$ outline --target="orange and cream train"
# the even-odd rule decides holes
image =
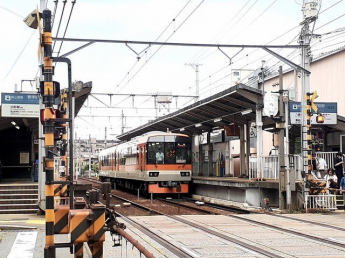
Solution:
[[[191,141],[188,135],[174,133],[152,132],[135,138],[129,141],[101,151],[99,157],[99,177],[101,181],[110,181],[113,186],[117,186],[135,190],[140,190],[147,193],[188,193],[192,170],[191,161]]]

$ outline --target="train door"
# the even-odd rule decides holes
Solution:
[[[146,169],[145,162],[146,164],[145,159],[146,161],[145,156],[145,146],[140,146],[139,149],[139,163],[140,177],[143,178],[145,174],[146,173],[144,173]]]

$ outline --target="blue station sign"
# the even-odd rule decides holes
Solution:
[[[324,116],[325,120],[323,124],[330,125],[338,124],[337,123],[337,103],[335,102],[314,102],[318,109],[316,114],[312,109],[311,124],[317,124],[316,120],[317,114],[321,113]],[[289,102],[289,106],[290,118],[291,124],[301,124],[302,119],[301,110],[301,102]]]

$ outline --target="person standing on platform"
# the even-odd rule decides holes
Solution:
[[[343,163],[344,165],[343,157],[343,153],[339,151],[335,159],[334,164],[335,169],[335,173],[338,179],[338,182],[342,182],[341,181],[343,177]]]
[[[328,173],[324,178],[326,182],[327,194],[332,193],[333,195],[334,191],[338,188],[337,180],[338,180],[336,175],[334,174],[334,170],[331,168],[329,168],[328,171]]]
[[[324,177],[326,173],[327,164],[324,158],[320,157],[319,159],[318,157],[318,170],[320,173],[322,178],[323,177]]]

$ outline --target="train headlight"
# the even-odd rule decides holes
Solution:
[[[159,172],[149,172],[149,177],[158,177],[159,176]]]
[[[189,177],[190,176],[190,172],[180,172],[180,175],[183,177]]]

